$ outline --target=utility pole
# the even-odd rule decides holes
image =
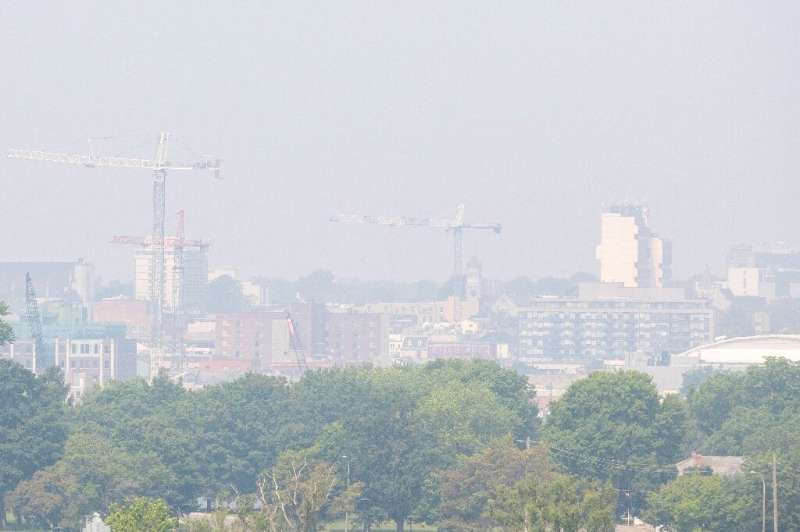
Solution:
[[[752,470],[750,473],[759,475],[762,485],[762,532],[766,532],[766,480],[764,476],[761,472]]]
[[[350,480],[350,456],[343,456],[341,457],[347,460],[346,483],[346,488],[349,492]],[[349,513],[346,508],[345,515],[345,532],[348,532],[349,528]]]
[[[773,501],[773,532],[779,532],[778,509],[778,488],[777,484],[776,461],[776,454],[777,453],[773,452],[772,461],[772,479]]]

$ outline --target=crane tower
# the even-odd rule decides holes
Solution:
[[[464,205],[460,203],[457,207],[455,218],[451,219],[423,218],[400,216],[371,216],[356,214],[338,214],[331,217],[329,221],[334,222],[357,224],[371,224],[401,227],[427,227],[443,229],[453,234],[453,276],[457,291],[460,296],[463,273],[463,234],[465,230],[489,230],[499,234],[503,229],[500,223],[464,223]]]
[[[25,279],[26,283],[25,299],[26,303],[26,319],[31,331],[31,336],[33,341],[32,372],[36,374],[42,372],[46,367],[47,363],[44,343],[43,339],[41,315],[39,311],[34,287],[30,273],[26,273]]]
[[[220,178],[221,159],[210,158],[192,162],[173,162],[168,159],[169,132],[160,132],[154,159],[97,156],[92,153],[88,155],[34,150],[12,149],[8,151],[8,158],[26,160],[52,162],[85,166],[89,168],[127,168],[151,170],[153,178],[152,189],[152,275],[153,279],[151,295],[152,310],[151,345],[151,377],[154,366],[157,372],[159,365],[152,363],[162,355],[165,270],[164,260],[166,176],[168,171],[210,170],[216,178]]]

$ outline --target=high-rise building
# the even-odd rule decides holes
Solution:
[[[208,261],[206,248],[184,248],[183,253],[183,312],[187,314],[198,314],[203,312],[205,303],[208,280]],[[135,266],[135,299],[142,301],[150,301],[152,286],[152,255],[150,249],[144,248],[136,251],[134,258]],[[174,308],[176,292],[175,248],[167,245],[164,254],[165,275],[164,280],[164,307],[166,311],[170,311]]]
[[[600,243],[596,249],[596,257],[599,262],[601,282],[621,283],[626,287],[661,287],[671,276],[671,242],[657,236],[651,229],[648,222],[648,209],[642,205],[613,205],[607,212],[601,213],[601,234]]]

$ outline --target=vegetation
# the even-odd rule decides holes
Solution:
[[[106,521],[111,527],[114,532],[139,532],[143,531],[156,532],[168,532],[175,529],[176,519],[171,516],[169,508],[163,500],[157,500],[139,496],[127,505],[113,505]]]
[[[0,360],[0,526],[4,525],[6,513],[4,503],[6,494],[14,490],[21,481],[31,477],[36,471],[53,463],[61,456],[67,432],[64,409],[64,392],[59,373],[53,370],[38,378],[17,364],[6,360]]]
[[[766,507],[771,508],[771,460],[776,455],[781,529],[800,530],[800,365],[772,359],[766,365],[735,373],[713,372],[687,388],[687,397],[659,397],[648,376],[636,372],[597,373],[574,384],[555,405],[542,428],[525,378],[487,362],[438,362],[416,367],[387,369],[344,369],[310,372],[298,384],[257,374],[192,393],[165,379],[112,383],[84,397],[79,405],[66,407],[58,373],[36,377],[14,363],[0,362],[1,438],[0,484],[5,502],[23,527],[78,527],[84,517],[98,511],[117,530],[216,530],[315,531],[347,517],[350,527],[373,531],[389,520],[402,532],[410,521],[433,525],[443,530],[612,531],[616,519],[630,510],[669,531],[755,530],[761,525],[762,477],[767,485]],[[693,449],[714,454],[743,454],[746,458],[742,474],[724,478],[701,471],[678,477],[675,464]],[[186,517],[201,496],[216,503],[217,511],[199,519]]]
[[[686,407],[677,397],[660,398],[648,375],[636,372],[598,372],[574,384],[552,409],[546,430],[546,438],[551,445],[556,459],[568,471],[580,477],[610,482],[619,488],[618,506],[619,512],[638,511],[644,506],[644,494],[676,475],[674,464],[685,456],[688,447],[689,417]]]

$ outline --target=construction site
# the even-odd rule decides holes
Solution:
[[[454,357],[473,352],[476,346],[461,343],[463,323],[479,313],[480,275],[465,276],[463,242],[465,233],[477,231],[499,234],[503,227],[497,222],[466,222],[464,204],[457,206],[453,217],[380,216],[336,213],[329,222],[440,230],[452,235],[452,265],[447,300],[432,303],[431,312],[415,307],[372,304],[361,307],[330,301],[304,301],[299,293],[294,304],[270,304],[266,286],[236,278],[235,272],[216,273],[209,270],[209,242],[186,237],[186,214],[182,208],[166,205],[168,175],[195,172],[220,180],[222,164],[218,157],[176,162],[169,157],[170,133],[159,133],[153,158],[139,158],[98,155],[90,144],[89,155],[38,150],[11,149],[7,157],[25,162],[75,165],[99,172],[149,174],[152,188],[151,233],[144,235],[114,235],[108,243],[120,249],[132,249],[133,293],[95,300],[87,294],[77,303],[68,297],[76,284],[84,286],[77,291],[87,292],[92,284],[91,275],[66,262],[67,281],[43,298],[36,296],[36,264],[25,276],[25,321],[19,325],[21,337],[9,347],[9,355],[39,374],[52,366],[61,367],[76,395],[112,379],[145,376],[151,380],[161,373],[193,387],[229,379],[251,371],[297,378],[307,369],[366,364],[390,365],[398,362],[401,352],[412,353],[414,348],[397,344],[397,337],[408,324],[418,336],[435,323],[450,323],[451,333],[439,327],[436,341],[454,345]],[[222,282],[229,278],[248,305],[226,312],[213,312],[206,306],[212,279]],[[493,356],[497,346],[487,346],[486,356]],[[174,223],[168,223],[168,213],[175,213]],[[39,302],[46,305],[44,313],[38,309]],[[61,316],[69,315],[67,328]]]

